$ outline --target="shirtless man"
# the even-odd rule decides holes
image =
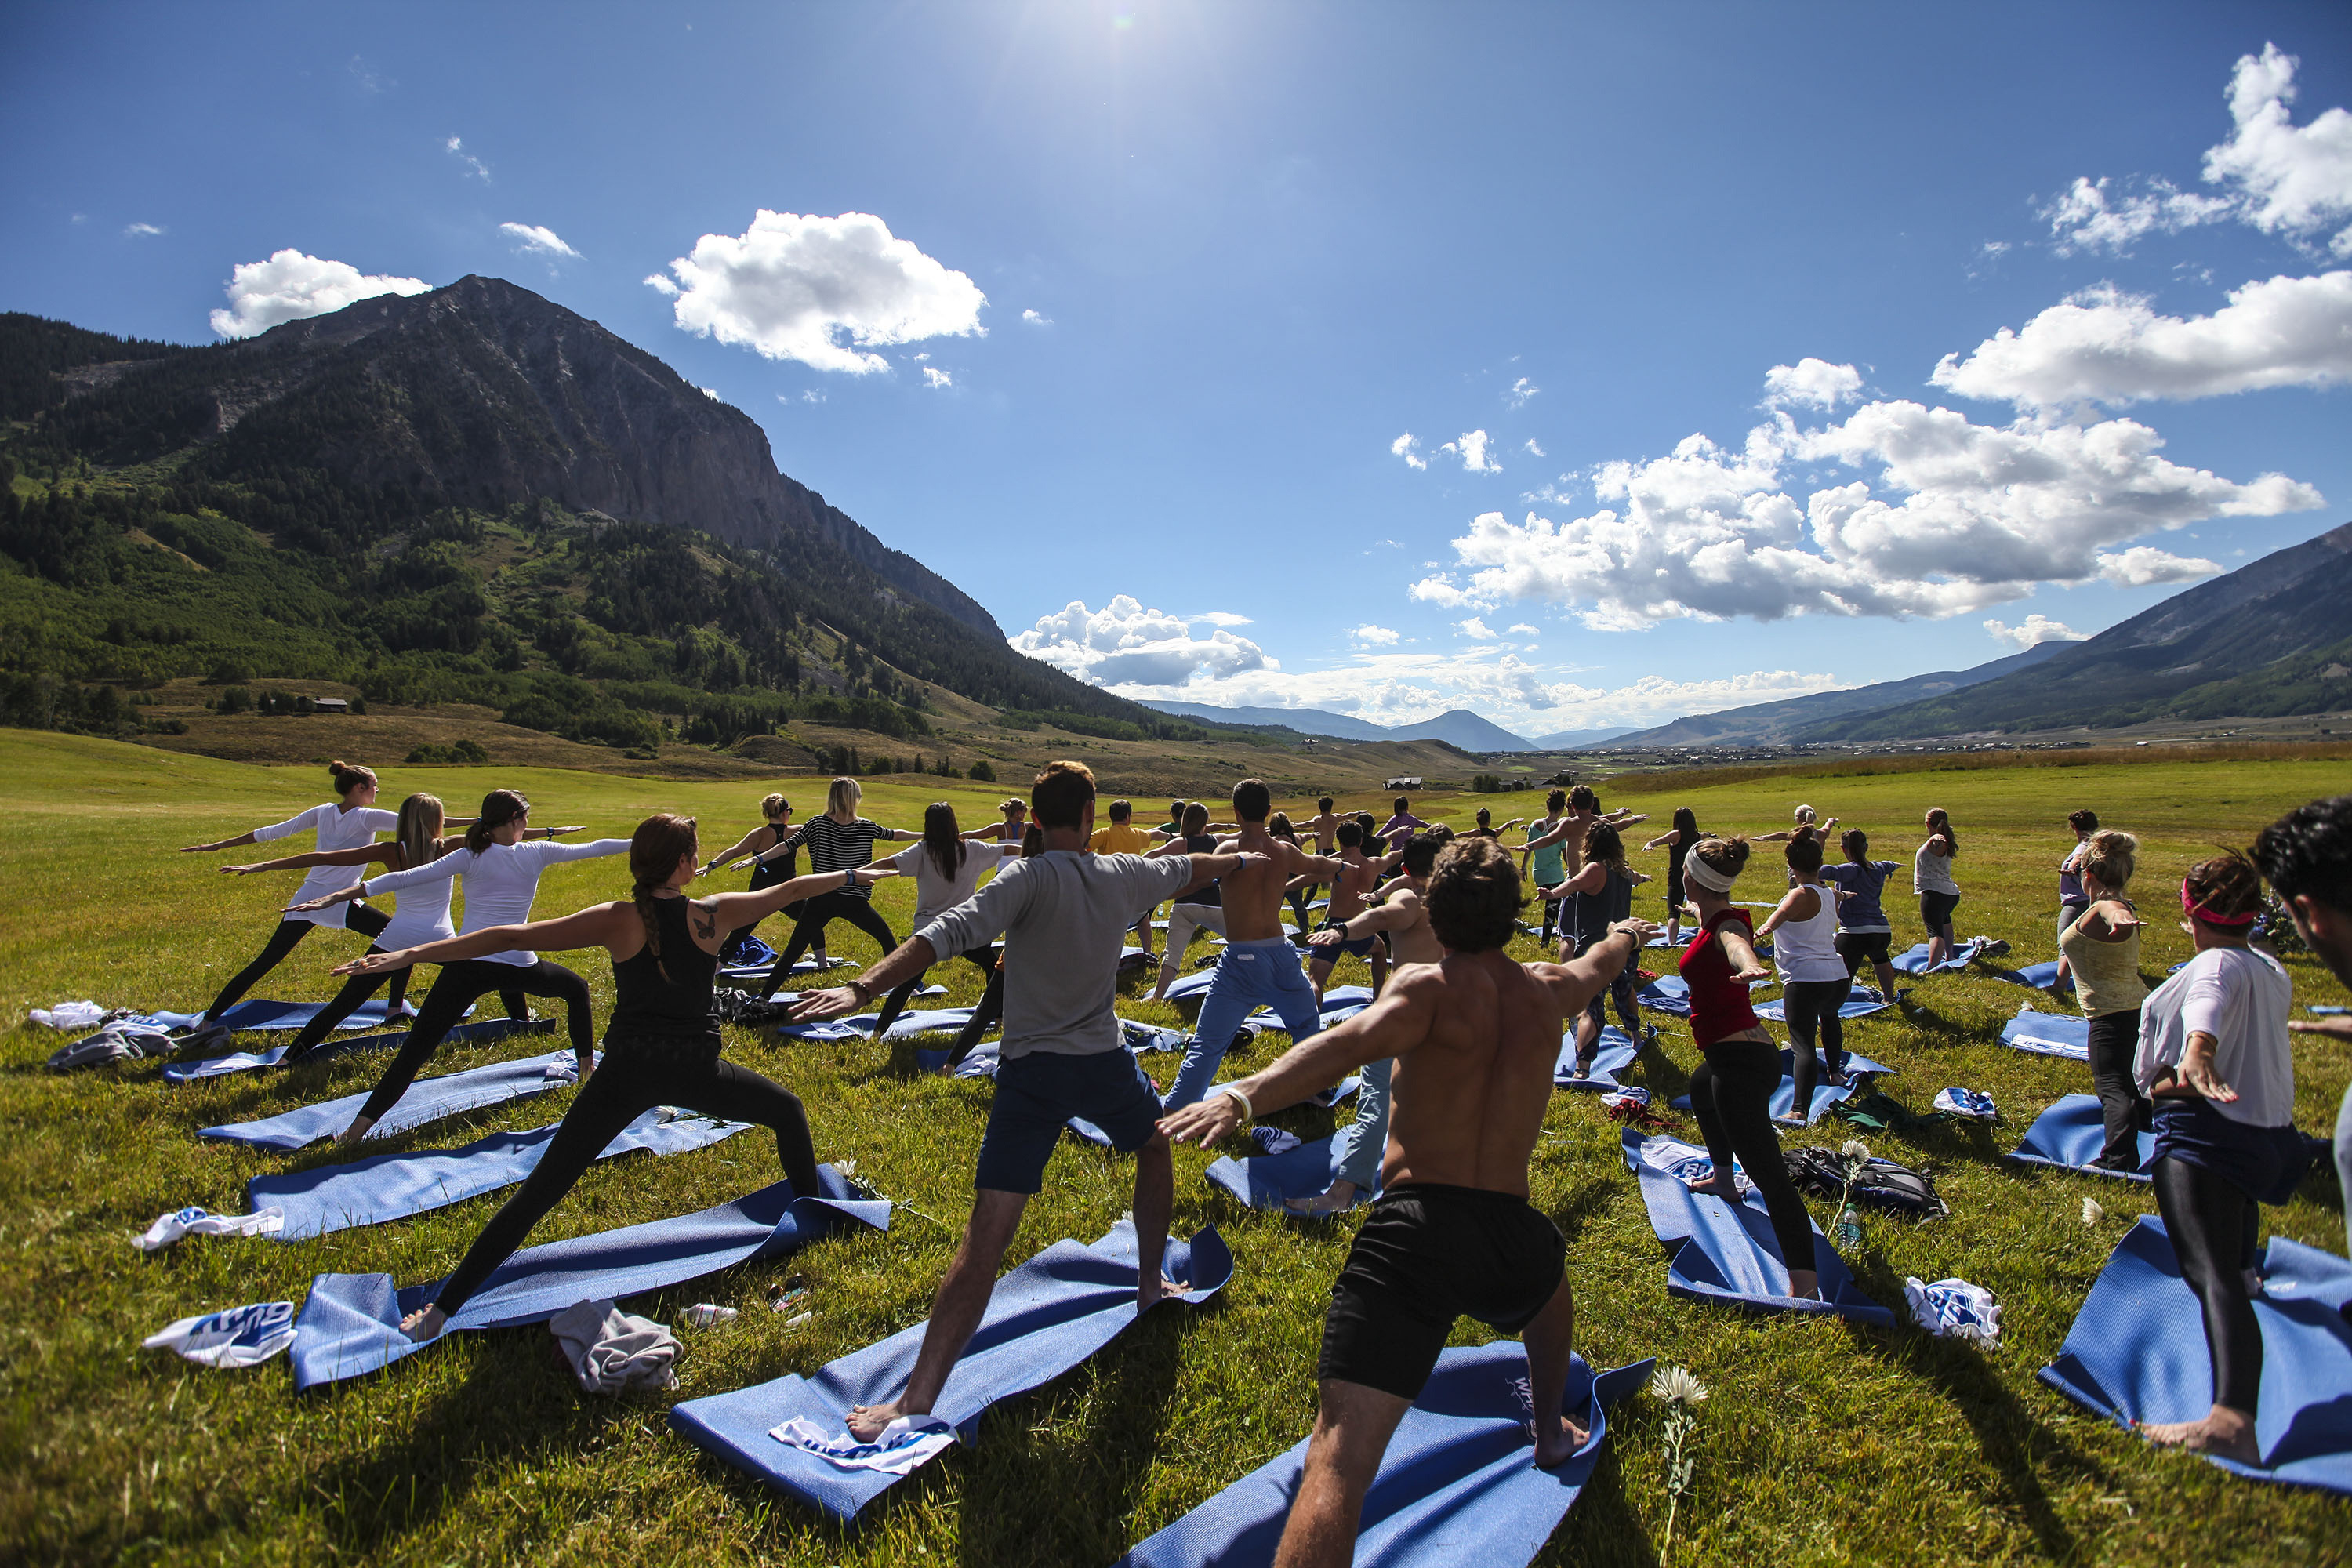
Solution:
[[[1530,837],[1522,853],[1542,849],[1553,844],[1560,845],[1566,875],[1573,877],[1583,866],[1582,847],[1585,833],[1593,824],[1604,822],[1619,827],[1648,820],[1647,814],[1636,814],[1625,809],[1602,814],[1597,795],[1589,786],[1578,785],[1570,794],[1567,812],[1559,818],[1557,825],[1541,836]]]
[[[1425,900],[1429,877],[1444,843],[1433,836],[1418,836],[1400,853],[1403,875],[1388,889],[1383,901],[1360,912],[1340,927],[1318,932],[1309,944],[1323,949],[1387,939],[1398,967],[1442,963],[1444,952],[1428,924]],[[1391,1061],[1384,1058],[1366,1065],[1360,1076],[1355,1122],[1339,1136],[1343,1140],[1331,1186],[1322,1194],[1285,1200],[1287,1211],[1303,1215],[1322,1215],[1351,1209],[1359,1191],[1371,1187],[1387,1144]]]
[[[1160,1262],[1172,1201],[1173,1174],[1169,1143],[1156,1130],[1159,1101],[1123,1042],[1113,1006],[1117,957],[1135,910],[1194,885],[1254,868],[1258,879],[1283,879],[1255,857],[1223,854],[1161,858],[1091,853],[1096,789],[1089,770],[1076,762],[1055,762],[1037,776],[1032,796],[1046,850],[1035,858],[1012,861],[970,900],[945,912],[851,984],[804,995],[791,1016],[795,1023],[852,1014],[948,954],[983,947],[1000,932],[1006,937],[1004,1027],[994,1098],[978,1160],[971,1216],[959,1251],[940,1284],[918,1358],[900,1398],[887,1405],[853,1407],[846,1426],[860,1441],[870,1441],[899,1415],[928,1414],[984,1314],[998,1268],[1069,1117],[1084,1116],[1109,1132],[1114,1147],[1138,1156],[1133,1201],[1139,1247],[1139,1310],[1182,1287],[1161,1277]]]
[[[1397,1058],[1396,1099],[1380,1197],[1363,1224],[1330,1298],[1318,1366],[1320,1408],[1275,1563],[1288,1568],[1350,1563],[1366,1492],[1396,1426],[1425,1384],[1456,1317],[1466,1313],[1525,1342],[1536,1429],[1534,1463],[1547,1468],[1571,1458],[1588,1434],[1559,1414],[1570,1371],[1573,1306],[1564,1272],[1565,1245],[1553,1225],[1528,1203],[1528,1163],[1549,1104],[1563,1018],[1586,1005],[1655,928],[1633,919],[1591,953],[1566,965],[1515,963],[1507,957],[1523,895],[1508,853],[1491,842],[1463,839],[1440,856],[1423,899],[1444,961],[1409,967],[1369,1010],[1294,1047],[1271,1066],[1161,1120],[1168,1138],[1213,1144],[1262,1110],[1288,1107],[1369,1061]]]
[[[1381,869],[1381,861],[1365,858],[1361,828],[1352,822],[1340,822],[1335,830],[1339,847],[1339,859],[1343,868],[1333,884],[1325,921],[1308,942],[1311,955],[1308,973],[1318,1008],[1321,1004],[1330,973],[1342,953],[1369,959],[1379,938],[1370,934],[1342,937],[1336,933],[1363,909]]]
[[[1264,781],[1251,777],[1234,785],[1232,799],[1239,825],[1236,837],[1218,847],[1247,854],[1250,867],[1219,879],[1227,941],[1197,1020],[1197,1031],[1165,1102],[1170,1109],[1191,1104],[1206,1092],[1241,1023],[1261,1005],[1272,1007],[1296,1041],[1320,1029],[1319,1009],[1281,921],[1286,886],[1296,875],[1311,874],[1336,885],[1346,868],[1342,861],[1307,855],[1300,847],[1272,837],[1265,826],[1271,808],[1271,792]]]
[[[1326,856],[1332,855],[1338,827],[1345,819],[1335,814],[1333,797],[1324,796],[1318,799],[1318,816],[1295,822],[1294,826],[1302,837],[1313,837],[1316,854]]]

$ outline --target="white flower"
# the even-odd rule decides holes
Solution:
[[[2105,1212],[2101,1205],[2092,1198],[2084,1197],[2082,1203],[2082,1221],[2086,1226],[2096,1226],[2104,1219]]]
[[[1690,1405],[1704,1402],[1708,1397],[1708,1391],[1686,1367],[1668,1363],[1656,1369],[1651,1380],[1654,1393],[1670,1404]]]
[[[1865,1143],[1857,1139],[1849,1139],[1841,1145],[1841,1153],[1846,1160],[1853,1162],[1865,1162],[1869,1157],[1869,1152]]]

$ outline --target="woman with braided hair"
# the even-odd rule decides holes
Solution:
[[[401,1327],[415,1342],[435,1337],[625,1126],[656,1105],[674,1105],[712,1117],[759,1123],[773,1130],[782,1172],[800,1196],[818,1193],[818,1173],[807,1121],[799,1098],[763,1076],[721,1059],[722,1039],[713,1006],[713,982],[720,950],[731,932],[790,902],[896,874],[875,867],[813,874],[761,890],[688,900],[682,889],[698,873],[695,820],[663,813],[645,820],[627,843],[633,880],[631,896],[555,920],[485,929],[423,947],[364,957],[338,970],[357,974],[420,962],[456,964],[492,952],[544,944],[559,951],[604,945],[613,957],[616,997],[604,1037],[604,1060],[576,1096],[545,1152],[518,1193],[493,1216],[431,1304],[407,1315]]]

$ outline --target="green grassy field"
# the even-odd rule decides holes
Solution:
[[[175,846],[228,836],[324,799],[322,768],[260,768],[54,735],[0,731],[0,881],[12,894],[0,930],[0,1124],[10,1156],[0,1166],[0,1558],[12,1561],[926,1563],[1103,1564],[1307,1431],[1321,1307],[1351,1228],[1307,1229],[1240,1209],[1202,1183],[1203,1152],[1180,1152],[1176,1230],[1217,1225],[1237,1258],[1236,1279],[1208,1310],[1162,1309],[1071,1377],[989,1415],[979,1445],[934,1463],[845,1533],[715,1464],[668,1433],[660,1405],[583,1398],[551,1363],[543,1329],[461,1335],[377,1378],[298,1400],[284,1361],[245,1373],[205,1371],[137,1341],[181,1314],[302,1294],[315,1272],[380,1270],[409,1284],[446,1270],[499,1198],[299,1244],[194,1238],[150,1260],[128,1237],[181,1204],[242,1213],[244,1182],[265,1171],[331,1162],[203,1143],[193,1130],[365,1088],[381,1064],[357,1058],[173,1090],[151,1066],[55,1079],[39,1065],[59,1038],[23,1022],[26,1008],[69,998],[194,1009],[257,947],[293,879],[226,879]],[[2153,1199],[2127,1184],[2016,1173],[1998,1158],[2048,1102],[2088,1085],[2082,1067],[2001,1049],[1997,1030],[2032,994],[1973,973],[1926,981],[1915,1020],[1883,1015],[1850,1026],[1849,1047],[1902,1068],[1886,1091],[1917,1112],[1947,1083],[1990,1090],[2002,1123],[1872,1140],[1883,1152],[1933,1171],[1954,1212],[1926,1226],[1871,1215],[1850,1262],[1874,1296],[1899,1304],[1903,1277],[1971,1279],[2004,1302],[2002,1344],[1987,1352],[1903,1330],[1740,1316],[1667,1297],[1663,1261],[1611,1124],[1589,1097],[1556,1094],[1534,1171],[1534,1199],[1568,1235],[1582,1353],[1598,1366],[1650,1355],[1691,1366],[1714,1393],[1700,1413],[1696,1489],[1677,1518],[1674,1562],[2344,1562],[2352,1520],[2345,1500],[2239,1480],[2091,1418],[2036,1383],[2114,1243]],[[2142,835],[2146,903],[2161,912],[2179,868],[2215,841],[2241,842],[2284,807],[2345,786],[2341,763],[2194,763],[1759,782],[1640,796],[1641,810],[1691,804],[1711,831],[1779,827],[1799,798],[1870,830],[1881,854],[1907,858],[1924,806],[1948,807],[1964,838],[1959,928],[2008,937],[2016,964],[2053,956],[2053,865],[2075,805]],[[732,1325],[682,1331],[681,1399],[814,1367],[922,1318],[953,1237],[903,1213],[887,1233],[837,1240],[631,1305],[667,1322],[698,1300],[743,1308]],[[731,1055],[789,1083],[809,1104],[822,1159],[851,1158],[880,1191],[960,1226],[989,1087],[917,1077],[903,1047],[790,1044],[731,1031]],[[698,813],[714,849],[753,824],[759,788],[524,770],[388,768],[384,801],[425,787],[462,812],[491,784],[523,787],[538,818],[621,835],[653,808]],[[776,1179],[772,1143],[751,1133],[701,1152],[594,1166],[536,1240],[694,1212]],[[1655,1563],[1667,1511],[1655,1400],[1620,1406],[1601,1467],[1541,1562]],[[1128,1163],[1066,1140],[1015,1245],[1016,1262],[1061,1237],[1096,1237],[1128,1206]],[[868,814],[911,826],[923,802],[950,792],[972,826],[993,816],[988,786],[877,779]],[[2325,1132],[2352,1066],[2341,1046],[2298,1046],[2299,1124]],[[2324,1170],[2268,1219],[2279,1234],[2340,1249],[2340,1194]],[[315,936],[256,994],[320,998],[355,937]],[[561,1094],[428,1128],[402,1144],[433,1148],[553,1119]],[[537,907],[557,914],[625,888],[615,862],[558,868]],[[771,1277],[806,1271],[817,1316],[798,1331],[760,1309]],[[1680,1092],[1696,1054],[1684,1030],[1638,1069],[1662,1100]],[[443,1052],[436,1072],[549,1048],[535,1041]],[[2298,1004],[2347,998],[2310,960],[2294,961]],[[2146,963],[2159,974],[2188,945],[2159,913]],[[913,889],[886,883],[878,905],[903,932]],[[574,959],[605,1006],[611,973],[602,953]],[[1423,812],[1465,823],[1475,800],[1429,797]],[[975,974],[940,969],[955,1004],[974,999]],[[1276,1118],[1307,1137],[1329,1130],[1324,1112]],[[1286,1042],[1270,1035],[1229,1070],[1258,1066]],[[822,780],[782,785],[804,807],[821,806]],[[836,926],[835,953],[870,958],[865,940]],[[1845,1134],[1828,1119],[1801,1140],[1834,1143]],[[1920,934],[1895,898],[1898,943]],[[1123,1013],[1174,1021],[1131,994]]]

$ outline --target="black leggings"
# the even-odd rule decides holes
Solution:
[[[2105,1140],[2099,1163],[2109,1168],[2131,1173],[2139,1170],[2138,1133],[2151,1126],[2152,1106],[2138,1094],[2133,1069],[2140,1026],[2140,1008],[2126,1011],[2096,1016],[2088,1021],[2088,1060],[2095,1090],[2101,1104]]]
[[[436,1301],[445,1313],[454,1316],[488,1277],[517,1249],[536,1224],[570,1191],[583,1172],[632,1121],[656,1106],[673,1105],[710,1117],[757,1123],[772,1129],[782,1171],[797,1196],[815,1196],[821,1188],[807,1119],[799,1098],[757,1072],[721,1059],[719,1041],[712,1037],[614,1037],[607,1033],[604,1058],[576,1096],[541,1158],[516,1194],[489,1220],[462,1261],[436,1291]]]
[[[212,1022],[243,998],[250,988],[274,970],[318,925],[309,921],[283,919],[274,930],[260,954],[229,980],[205,1012],[204,1021]],[[389,926],[391,917],[357,900],[346,905],[346,925],[373,941]],[[404,980],[390,999],[397,1001],[404,990]]]
[[[1309,894],[1316,889],[1312,888],[1289,889],[1286,896],[1296,916],[1297,930],[1303,932],[1308,929],[1309,921],[1307,906]]]
[[[2263,1354],[2259,1326],[2243,1274],[2255,1267],[2259,1218],[2256,1202],[2225,1178],[2200,1166],[2173,1158],[2157,1160],[2151,1175],[2160,1212],[2186,1279],[2200,1299],[2210,1362],[2213,1402],[2252,1416],[2256,1413]]]
[[[300,1031],[280,1063],[291,1067],[306,1057],[389,979],[395,988],[387,997],[388,1006],[397,1004],[406,986],[412,970],[405,968],[394,971],[351,975],[338,994]],[[520,1020],[528,1016],[528,1004],[521,991],[510,989],[501,990],[501,1000],[509,1017]],[[371,955],[386,950],[373,944],[367,951]]]
[[[778,990],[809,946],[822,935],[827,923],[835,918],[845,920],[874,939],[886,957],[898,942],[869,899],[855,897],[842,890],[815,895],[803,902],[787,944],[764,984],[760,995],[769,998]]]
[[[496,992],[556,999],[564,1002],[571,1042],[584,1074],[592,1058],[593,1039],[590,994],[586,982],[573,971],[542,959],[527,967],[476,959],[443,965],[400,1049],[361,1110],[361,1119],[377,1122],[401,1098],[447,1033],[480,996]]]
[[[1567,931],[1564,914],[1567,900],[1541,897],[1539,890],[1537,900],[1542,905],[1542,921],[1539,941],[1547,944],[1551,942],[1556,920],[1559,921],[1559,929],[1563,937]],[[1538,889],[1546,886],[1559,886],[1556,882],[1552,884],[1537,884]]]
[[[1623,1026],[1638,1048],[1643,1037],[1635,986],[1639,955],[1629,957],[1626,966],[1607,987],[1594,994],[1584,1012],[1595,1026],[1590,1056],[1580,1049],[1577,1058],[1578,1068],[1590,1070],[1598,1056],[1600,1031],[1606,1026],[1606,1007],[1612,999]],[[1601,938],[1578,944],[1573,957],[1584,958]]]
[[[877,1035],[887,1031],[905,1009],[915,991],[921,985],[928,972],[928,968],[895,987],[887,995],[876,1028]],[[950,956],[962,958],[982,970],[985,981],[994,980],[996,973],[996,950],[992,947],[984,946]]]
[[[1781,1076],[1778,1048],[1762,1041],[1731,1041],[1707,1046],[1689,1084],[1693,1110],[1718,1178],[1731,1175],[1735,1155],[1763,1198],[1785,1267],[1792,1269],[1814,1268],[1815,1257],[1809,1215],[1788,1175],[1770,1115],[1770,1100]]]
[[[1851,979],[1828,981],[1791,981],[1784,986],[1784,1016],[1790,1029],[1793,1050],[1794,1111],[1801,1117],[1810,1117],[1812,1098],[1821,1078],[1822,1061],[1816,1057],[1816,1030],[1832,1075],[1842,1071],[1845,1058],[1841,1008],[1852,987]]]
[[[958,1034],[948,1058],[950,1068],[961,1062],[990,1027],[993,1026],[1003,1018],[1004,975],[1001,963],[992,971],[983,993],[971,1018]]]

